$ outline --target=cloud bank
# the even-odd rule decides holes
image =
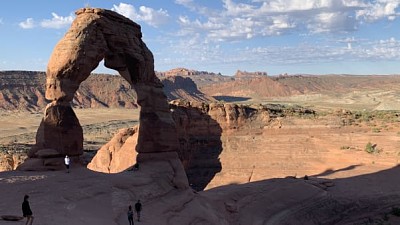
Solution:
[[[232,0],[222,0],[223,6],[219,13],[213,13],[201,20],[197,18],[190,18],[186,16],[179,17],[178,21],[182,28],[181,32],[185,35],[192,34],[193,32],[206,33],[206,38],[212,41],[222,41],[229,40],[246,39],[259,36],[270,36],[281,35],[296,32],[308,34],[325,33],[349,33],[357,30],[361,24],[374,22],[378,20],[385,19],[392,21],[399,17],[399,10],[400,2],[397,0],[378,0],[374,1],[350,0],[254,0],[249,3],[237,3]],[[183,6],[194,12],[205,12],[204,8],[195,4],[193,0],[176,0],[175,3]]]

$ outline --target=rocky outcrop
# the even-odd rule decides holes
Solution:
[[[232,102],[229,98],[235,97],[260,99],[261,98],[280,97],[291,96],[301,94],[299,91],[287,85],[284,85],[266,76],[254,76],[254,77],[243,79],[237,79],[219,84],[211,84],[200,88],[200,91],[219,100],[223,100],[228,102]]]
[[[18,153],[14,153],[0,152],[0,171],[8,171],[15,170],[19,165],[23,163],[26,158],[26,155],[24,154]]]
[[[137,104],[141,107],[140,114],[140,128],[138,132],[138,142],[135,148],[139,154],[137,161],[151,160],[155,153],[165,153],[166,158],[173,158],[179,146],[175,126],[170,113],[166,97],[162,89],[162,84],[155,74],[153,55],[142,40],[141,26],[113,11],[101,9],[84,8],[76,11],[76,18],[68,31],[55,47],[49,61],[46,74],[46,99],[52,101],[46,108],[45,116],[42,121],[36,137],[36,144],[29,153],[30,159],[35,159],[36,153],[42,149],[51,148],[64,155],[80,156],[83,152],[82,144],[83,140],[82,129],[70,105],[79,86],[98,65],[100,61],[104,59],[105,66],[118,72],[135,90],[137,94]],[[184,179],[176,183],[181,189],[186,187]],[[42,159],[37,164],[40,168],[44,163]],[[181,170],[184,175],[183,169],[176,165],[175,170]]]
[[[23,71],[0,71],[0,109],[7,110],[23,110],[36,111],[46,106],[47,102],[44,97],[45,72]]]
[[[134,126],[136,127],[130,128],[122,129],[106,144],[100,148],[97,152],[95,156],[87,166],[91,170],[106,173],[117,173],[129,169],[132,165],[136,164],[136,160],[137,152],[134,150],[137,144],[138,134],[138,126]]]
[[[179,156],[187,174],[191,187],[197,190],[203,190],[214,178],[214,176],[222,171],[222,166],[220,160],[220,155],[227,143],[224,143],[224,137],[235,136],[238,131],[244,130],[251,133],[253,129],[259,129],[270,124],[273,119],[281,112],[278,106],[275,110],[272,106],[254,106],[230,104],[216,103],[209,104],[200,102],[192,102],[180,100],[169,102],[173,118],[177,128],[177,134],[179,142]],[[96,171],[116,173],[133,166],[136,162],[129,160],[135,158],[136,153],[130,150],[135,149],[135,141],[137,133],[133,132],[136,128],[132,129],[121,130],[113,139],[99,150],[95,157],[89,165],[88,168]],[[123,159],[119,158],[121,154],[125,154]]]
[[[237,79],[242,79],[259,78],[265,76],[269,75],[266,73],[268,72],[259,72],[261,71],[254,72],[250,72],[238,70],[237,71],[234,76],[236,80]]]
[[[113,75],[97,74],[93,74],[80,84],[79,89],[75,93],[74,98],[71,104],[76,108],[122,108],[133,109],[138,107],[136,101],[136,92],[126,80],[120,76]]]
[[[193,81],[192,79],[188,77],[177,76],[173,76],[171,77],[166,77],[162,79],[161,78],[162,83],[164,86],[164,92],[169,100],[184,99],[188,101],[202,101],[209,102],[214,100],[213,98],[206,95],[198,90],[197,86]]]

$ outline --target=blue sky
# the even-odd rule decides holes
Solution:
[[[316,74],[342,73],[351,74],[400,74],[400,0],[204,0],[200,1],[188,0],[71,0],[65,1],[43,0],[12,0],[0,2],[0,70],[34,70],[45,71],[48,60],[54,47],[68,29],[75,16],[74,12],[78,9],[87,6],[113,10],[142,25],[143,39],[154,55],[156,71],[164,71],[179,67],[232,75],[238,70],[253,71],[264,71],[271,75],[284,73],[295,74],[301,73]],[[101,66],[95,72],[116,73]]]

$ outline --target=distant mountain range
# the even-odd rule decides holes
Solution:
[[[228,102],[249,100],[253,101],[267,100],[273,98],[316,94],[335,95],[369,90],[382,91],[393,91],[400,93],[400,76],[396,75],[293,75],[268,76],[266,72],[253,72],[239,71],[233,76],[226,76],[210,72],[193,70],[182,68],[178,68],[165,72],[155,72],[164,85],[164,91],[169,100],[180,99],[186,99],[192,101],[224,101]],[[36,71],[0,71],[0,110],[24,110],[35,111],[43,109],[48,102],[45,98],[45,73]],[[136,108],[136,93],[121,76],[101,74],[93,74],[83,82],[77,92],[73,101],[73,106],[81,108],[117,107],[126,108]]]

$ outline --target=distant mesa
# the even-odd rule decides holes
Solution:
[[[185,68],[175,68],[168,71],[162,72],[157,72],[157,76],[162,77],[181,76],[186,76],[203,75],[221,75],[221,73],[216,74],[212,72],[202,71],[193,70]]]
[[[238,70],[237,71],[234,76],[236,78],[256,78],[263,77],[268,75],[267,72],[260,72],[258,71],[254,72],[250,72]]]

